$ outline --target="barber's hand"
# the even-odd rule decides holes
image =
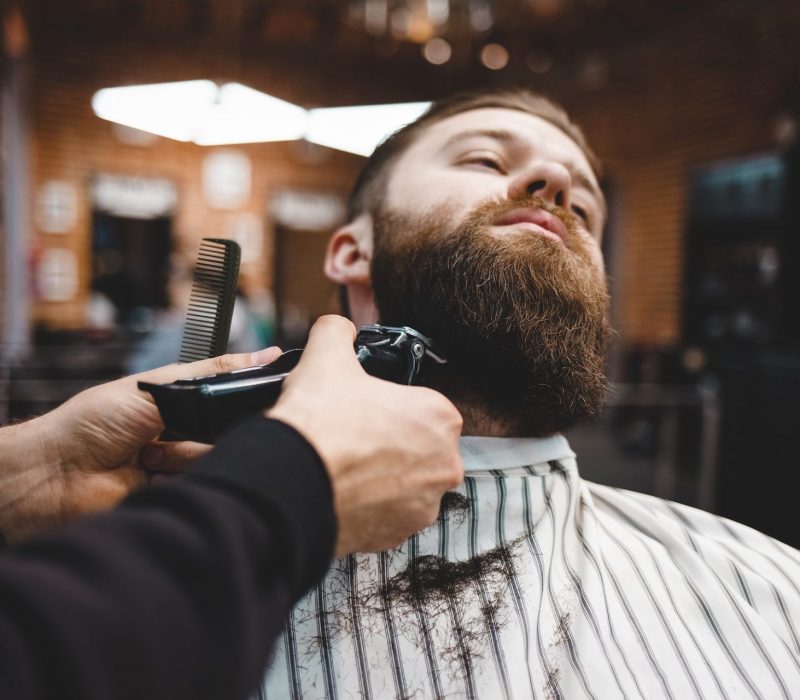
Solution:
[[[456,408],[441,394],[428,388],[403,386],[368,376],[357,360],[353,348],[355,328],[348,320],[336,316],[324,316],[315,324],[299,364],[286,380],[279,400],[266,414],[290,424],[306,437],[319,453],[331,477],[339,526],[337,556],[358,551],[378,551],[394,546],[411,534],[431,524],[437,517],[442,495],[463,481],[463,465],[457,447],[463,421]]]
[[[211,446],[185,442],[166,443],[154,441],[165,427],[151,395],[136,388],[138,380],[160,383],[230,371],[273,361],[281,353],[277,347],[256,352],[224,356],[183,365],[173,365],[130,376],[85,390],[46,415],[0,430],[0,530],[10,543],[81,515],[113,506],[134,488],[146,482],[151,471],[164,472],[180,471]]]

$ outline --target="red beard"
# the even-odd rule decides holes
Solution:
[[[594,267],[589,249],[569,212],[528,196],[511,201],[492,201],[478,206],[464,222],[453,226],[451,213],[445,209],[429,217],[412,217],[378,211],[375,218],[375,250],[370,275],[382,324],[411,326],[435,340],[448,358],[447,366],[429,368],[422,380],[463,405],[464,401],[505,427],[506,435],[543,436],[565,430],[580,418],[599,413],[606,385],[603,370],[609,328],[607,318],[608,301],[605,285]],[[534,233],[513,230],[495,237],[488,228],[501,214],[521,207],[541,208],[562,219],[567,229],[566,246]]]

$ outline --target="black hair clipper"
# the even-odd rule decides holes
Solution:
[[[302,350],[288,350],[271,364],[234,371],[229,373],[176,381],[169,384],[138,383],[139,388],[150,393],[156,402],[167,430],[173,438],[212,443],[232,425],[247,415],[261,411],[275,403],[280,393],[283,381],[300,359]],[[437,352],[432,341],[411,328],[370,325],[361,328],[354,343],[357,358],[368,373],[379,378],[403,384],[414,384],[426,357],[441,365],[447,361]]]

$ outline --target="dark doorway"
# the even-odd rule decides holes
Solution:
[[[166,308],[169,304],[167,287],[172,242],[171,238],[172,218],[138,219],[121,217],[96,211],[93,216],[92,257],[92,289],[106,296],[116,306],[116,323],[123,326],[136,325],[140,316],[152,310]]]
[[[323,232],[294,229],[278,225],[275,231],[275,250],[274,287],[277,321],[276,325],[277,343],[285,348],[301,346],[305,344],[310,326],[319,316],[329,313],[341,313],[338,306],[336,286],[324,276],[323,266],[329,235],[328,231]]]

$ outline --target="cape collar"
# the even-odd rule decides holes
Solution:
[[[460,450],[466,472],[510,469],[518,467],[547,463],[553,460],[574,460],[575,454],[571,449],[566,438],[559,434],[545,438],[507,438],[467,436],[460,437]]]

